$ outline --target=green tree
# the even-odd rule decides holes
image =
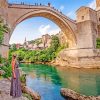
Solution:
[[[56,51],[60,45],[59,40],[59,38],[55,35],[53,35],[52,38],[52,40],[50,48],[54,51]]]
[[[15,51],[17,50],[16,45],[17,44],[12,44],[11,47],[12,50]]]
[[[42,50],[34,50],[34,51],[22,49],[16,50],[17,51],[11,50],[12,53],[17,53],[19,57],[20,62],[21,60],[33,62],[39,62],[37,61],[42,62],[40,61],[44,62],[51,61],[56,58],[57,54],[63,47],[60,47],[59,38],[56,36],[52,36],[52,40],[51,45],[49,48],[46,48]],[[11,57],[11,52],[10,55]]]

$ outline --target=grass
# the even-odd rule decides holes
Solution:
[[[25,93],[22,94],[22,95],[30,100],[34,100],[29,94]]]

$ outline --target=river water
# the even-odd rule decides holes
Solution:
[[[70,69],[63,67],[57,67],[45,65],[39,64],[20,64],[21,69],[26,73],[27,73],[26,84],[29,87],[40,94],[41,96],[41,100],[64,100],[64,99],[60,94],[60,89],[63,88],[69,88],[78,92],[82,94],[88,95],[89,96],[91,95],[96,96],[100,95],[100,69],[78,69],[70,68]]]

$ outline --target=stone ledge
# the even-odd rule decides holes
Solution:
[[[100,96],[94,97],[96,96],[86,96],[78,93],[70,89],[64,88],[62,88],[60,92],[63,97],[68,100],[100,100]]]

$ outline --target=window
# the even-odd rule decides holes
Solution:
[[[100,22],[100,17],[99,20]]]
[[[82,16],[82,20],[84,20],[84,16]]]

